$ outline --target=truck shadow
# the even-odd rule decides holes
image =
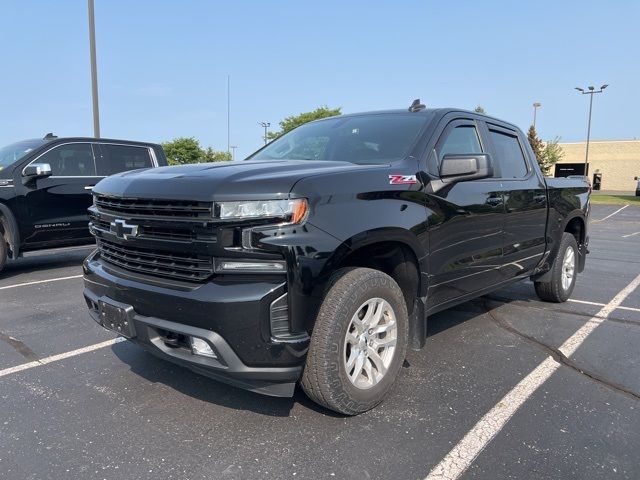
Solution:
[[[253,412],[262,415],[280,417],[289,417],[293,406],[297,403],[324,415],[341,417],[336,414],[317,405],[307,398],[303,391],[298,387],[292,398],[282,398],[266,396],[236,388],[194,373],[187,369],[154,356],[138,346],[127,342],[122,342],[112,346],[113,352],[120,360],[128,365],[133,373],[150,382],[163,384],[187,396],[209,403],[233,409]]]
[[[70,251],[53,252],[45,254],[34,254],[14,260],[9,260],[0,274],[0,278],[4,279],[19,274],[27,274],[52,269],[71,267],[78,267],[78,274],[82,273],[80,268],[83,261],[95,247],[88,247]]]
[[[131,368],[131,372],[150,382],[163,384],[187,396],[209,403],[233,409],[253,412],[262,415],[278,417],[289,417],[296,404],[325,416],[344,419],[346,416],[336,413],[316,404],[307,397],[298,385],[293,398],[281,398],[265,396],[227,385],[194,373],[187,369],[154,356],[138,346],[127,342],[122,342],[111,347],[116,356]],[[474,300],[433,316],[429,321],[428,338],[487,313],[481,300]],[[413,367],[407,358],[404,363],[402,371],[409,368],[422,369],[421,361]],[[411,357],[422,354],[420,352],[412,352]]]

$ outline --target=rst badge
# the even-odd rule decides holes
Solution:
[[[389,184],[394,185],[408,185],[417,183],[416,175],[389,175]]]

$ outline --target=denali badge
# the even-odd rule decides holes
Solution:
[[[417,180],[415,175],[389,175],[389,184],[393,185],[412,184],[416,184]]]
[[[138,234],[138,225],[131,225],[127,224],[125,220],[119,220],[119,219],[110,223],[110,231],[118,237],[126,240],[131,237],[136,237]]]

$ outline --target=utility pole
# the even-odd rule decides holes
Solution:
[[[588,125],[585,160],[584,169],[584,176],[586,177],[588,173],[588,161],[590,138],[591,121],[592,115],[593,95],[595,94],[602,93],[609,85],[605,84],[600,87],[600,90],[595,90],[593,86],[589,86],[586,90],[579,87],[574,88],[582,94],[590,95]]]
[[[535,130],[536,122],[536,116],[537,108],[541,107],[541,103],[537,102],[534,102],[533,105],[534,112],[533,115],[533,126]]]
[[[264,128],[264,137],[263,137],[265,145],[267,144],[267,130],[270,125],[270,123],[268,122],[264,122],[264,121],[262,122],[258,122],[259,125]]]
[[[230,150],[230,75],[228,75],[227,82],[227,116],[227,152],[231,151]]]
[[[88,0],[88,15],[89,25],[90,47],[91,78],[92,86],[93,121],[94,131],[94,137],[100,138],[99,111],[98,93],[97,74],[96,49],[95,32],[94,5],[94,0]]]

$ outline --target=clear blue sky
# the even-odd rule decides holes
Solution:
[[[96,22],[102,136],[162,142],[180,136],[192,136],[217,149],[227,149],[226,75],[231,75],[231,144],[239,145],[238,156],[244,156],[261,144],[260,120],[276,123],[284,117],[323,105],[342,107],[344,112],[406,107],[416,96],[429,106],[484,107],[488,113],[512,121],[525,130],[531,123],[533,101],[543,103],[538,113],[538,131],[544,139],[560,136],[564,142],[585,139],[588,101],[572,87],[610,83],[609,90],[595,98],[592,134],[595,139],[640,139],[640,1],[587,2],[553,1],[520,2],[472,1],[332,1],[190,1],[96,0]],[[0,0],[0,144],[53,132],[63,135],[92,135],[87,13],[86,0],[42,1]]]

